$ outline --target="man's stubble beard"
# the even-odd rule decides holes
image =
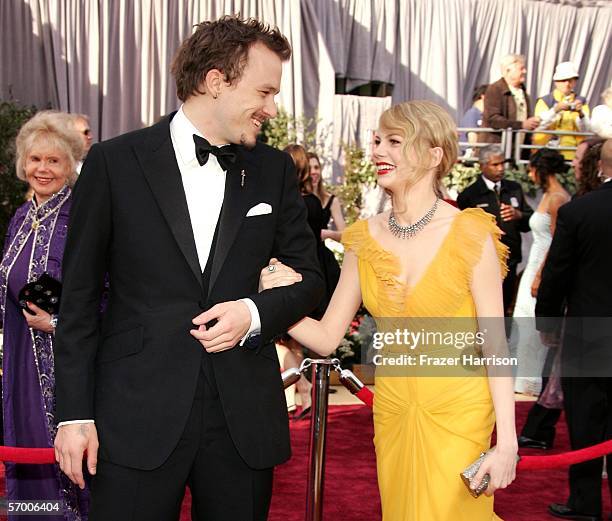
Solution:
[[[247,141],[247,137],[245,133],[242,133],[240,139],[240,145],[244,146],[247,150],[251,150],[255,148],[257,142],[257,138],[255,137],[252,142]]]

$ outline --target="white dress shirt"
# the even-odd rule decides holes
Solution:
[[[189,120],[181,107],[170,123],[170,133],[185,192],[199,262],[202,272],[204,271],[210,252],[216,226],[219,218],[224,196],[226,172],[221,168],[215,155],[210,154],[206,165],[200,166],[195,153],[194,134],[204,137]],[[251,316],[251,322],[249,330],[240,343],[241,347],[249,336],[259,334],[261,327],[260,319],[257,307],[251,299],[240,299],[248,306]]]
[[[492,181],[483,175],[481,177],[489,189],[499,194],[501,187],[501,181],[495,182]]]
[[[170,133],[184,189],[200,267],[203,273],[208,260],[214,235],[224,198],[226,173],[220,166],[215,156],[211,153],[206,164],[200,167],[195,154],[194,134],[204,137],[189,120],[184,113],[181,107],[170,123]],[[254,302],[250,298],[239,299],[246,304],[251,315],[251,321],[248,333],[240,340],[240,347],[251,336],[259,334],[261,329],[261,324],[258,310]],[[92,419],[59,422],[58,426],[72,424],[95,423]]]

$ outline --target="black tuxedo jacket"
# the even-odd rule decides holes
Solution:
[[[527,203],[522,188],[517,182],[502,179],[499,198],[502,203],[512,205],[512,199],[515,198],[518,204],[517,209],[522,212],[522,219],[510,221],[502,221],[500,215],[500,206],[495,192],[489,189],[480,174],[476,181],[461,192],[456,200],[460,209],[481,207],[484,211],[495,216],[498,226],[504,233],[501,238],[502,243],[509,247],[510,253],[508,262],[510,266],[519,264],[522,260],[521,243],[521,232],[530,232],[529,220],[534,211]]]
[[[543,271],[536,304],[537,328],[542,331],[549,331],[560,326],[560,322],[552,317],[562,317],[566,311],[563,346],[564,374],[568,376],[612,376],[612,272],[611,268],[612,250],[612,182],[607,182],[597,189],[564,205],[559,209],[555,232]]]
[[[227,173],[224,199],[208,287],[205,291],[181,178],[170,136],[170,115],[153,126],[92,146],[76,186],[63,265],[63,293],[55,346],[57,421],[94,418],[100,438],[100,456],[119,465],[150,470],[163,463],[178,443],[191,408],[203,356],[214,374],[230,433],[242,458],[252,468],[268,468],[290,457],[287,412],[273,339],[315,307],[323,292],[323,280],[318,268],[314,237],[307,224],[305,206],[299,194],[293,164],[288,155],[260,143],[250,152],[240,146],[238,164]],[[191,319],[215,303],[249,297],[257,305],[261,320],[261,337],[253,350],[241,346],[210,356],[190,334]],[[260,270],[273,255],[303,274],[302,283],[257,293]],[[110,278],[110,292],[105,316],[99,320],[99,304],[105,276]],[[272,206],[271,214],[246,217],[248,210],[262,201]],[[241,187],[241,170],[246,171],[245,182]]]

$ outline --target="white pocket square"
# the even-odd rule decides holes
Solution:
[[[270,204],[266,203],[260,203],[252,207],[247,213],[245,217],[249,217],[269,214],[273,213],[272,212],[272,208]]]

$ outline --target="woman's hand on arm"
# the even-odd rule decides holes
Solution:
[[[260,293],[265,290],[273,288],[292,285],[302,280],[302,275],[296,272],[290,267],[285,265],[276,258],[271,258],[267,266],[263,267],[260,273],[259,288]]]
[[[361,292],[359,280],[358,263],[356,255],[350,251],[346,251],[339,281],[323,318],[319,321],[306,317],[290,328],[289,334],[301,344],[323,356],[331,354],[338,346],[361,304]],[[266,266],[262,271],[260,275],[260,288],[266,289],[293,284],[292,278],[299,275],[291,268],[282,264],[276,259],[271,259],[269,265],[278,267],[271,273]]]

